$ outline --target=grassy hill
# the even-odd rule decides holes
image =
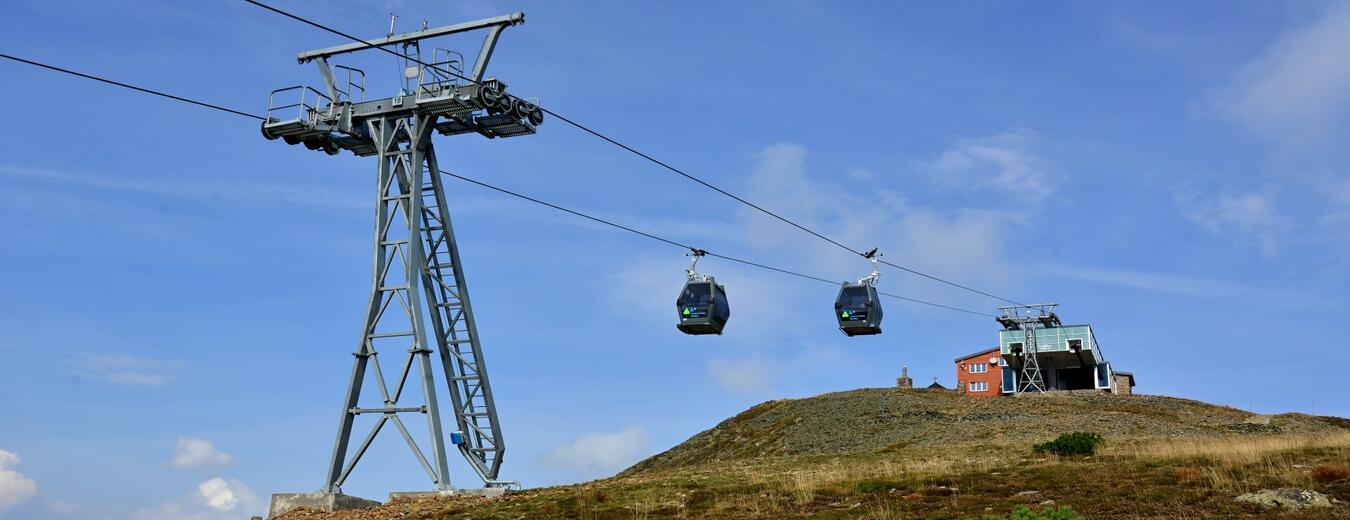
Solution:
[[[297,511],[285,520],[404,518],[576,518],[580,519],[711,518],[962,518],[1005,517],[1019,505],[1045,511],[1066,507],[1087,518],[1205,518],[1264,517],[1270,513],[1257,506],[1232,501],[1240,493],[1267,488],[1297,487],[1317,490],[1343,502],[1350,501],[1350,419],[1293,414],[1265,416],[1189,400],[1152,396],[1113,396],[1094,393],[1064,393],[1003,398],[971,398],[944,391],[863,389],[760,404],[611,478],[575,485],[526,490],[498,499],[422,499],[392,503],[375,510],[327,515]],[[1070,431],[1088,431],[1104,435],[1107,444],[1095,457],[1069,458],[1033,453],[1031,446]],[[1350,507],[1343,503],[1327,508],[1286,514],[1287,518],[1349,518]]]

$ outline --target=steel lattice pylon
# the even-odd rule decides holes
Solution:
[[[1043,392],[1047,390],[1039,363],[1037,333],[1040,328],[1060,326],[1059,318],[1052,310],[1058,304],[1051,303],[1000,307],[1003,315],[998,317],[998,321],[1008,330],[1024,330],[1024,339],[1020,352],[1013,349],[1012,354],[1021,360],[1014,387],[1014,394],[1030,392]]]
[[[502,29],[523,22],[522,13],[301,53],[300,62],[317,62],[328,94],[302,86],[274,91],[263,127],[263,136],[335,154],[343,150],[378,158],[374,260],[371,291],[335,442],[322,492],[336,494],[384,426],[392,422],[439,491],[452,490],[446,444],[457,448],[487,487],[503,487],[513,483],[499,478],[505,447],[431,136],[433,130],[445,135],[476,133],[489,138],[531,135],[544,118],[539,106],[506,93],[503,82],[482,76]],[[364,72],[336,65],[347,74],[345,84],[336,80],[328,58],[381,45],[401,45],[405,53],[403,88],[396,97],[364,101]],[[440,48],[432,54],[445,60],[421,62],[421,40],[485,28],[489,32],[468,77],[457,54]],[[433,351],[447,384],[456,430],[445,432],[438,400]],[[407,350],[392,390],[381,369],[378,354],[392,345]],[[430,454],[425,453],[399,416],[411,413],[425,414],[430,436]],[[365,413],[380,416],[354,451],[349,453],[356,420]],[[369,369],[373,371],[382,406],[362,408],[360,404]],[[418,406],[403,405],[405,386],[415,371],[423,400]],[[277,95],[290,92],[300,95],[299,103],[277,106]],[[298,112],[293,120],[273,114],[294,109]]]

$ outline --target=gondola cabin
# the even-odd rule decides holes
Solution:
[[[848,336],[880,334],[883,311],[875,287],[869,284],[857,284],[845,283],[841,288],[835,304],[835,314],[841,331]]]
[[[693,335],[714,334],[721,334],[730,316],[729,301],[723,286],[716,284],[712,276],[702,280],[689,280],[677,300],[677,310],[679,318],[677,328],[684,333]]]

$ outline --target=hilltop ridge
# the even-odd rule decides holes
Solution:
[[[767,401],[740,413],[670,449],[638,463],[621,474],[629,475],[714,461],[776,456],[837,454],[945,446],[964,443],[1009,443],[1037,441],[1064,431],[1095,431],[1115,440],[1151,437],[1196,437],[1235,434],[1312,434],[1350,429],[1350,420],[1294,414],[1272,415],[1267,425],[1245,422],[1258,414],[1188,399],[1147,395],[1117,396],[1094,391],[1060,392],[1004,397],[967,397],[951,391],[920,389],[868,388],[828,393],[807,398]]]
[[[1011,397],[972,397],[941,390],[874,388],[829,393],[807,398],[776,400],[758,404],[615,476],[586,483],[513,491],[500,498],[428,497],[395,501],[374,509],[326,514],[301,510],[281,516],[281,520],[492,519],[809,518],[1005,518],[1019,506],[1042,512],[1066,506],[1082,518],[1268,517],[1273,511],[1234,499],[1243,492],[1296,487],[1329,496],[1328,507],[1280,512],[1282,518],[1323,519],[1350,517],[1350,419],[1296,414],[1263,415],[1186,399],[1147,395],[1119,396],[1090,392],[1067,392]],[[1105,437],[1107,446],[1093,458],[1061,458],[1032,452],[1031,446],[1067,431],[1093,431]]]

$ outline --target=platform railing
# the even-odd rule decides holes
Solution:
[[[294,120],[313,125],[319,114],[318,108],[323,100],[327,101],[330,113],[335,107],[332,99],[311,87],[300,85],[274,90],[269,96],[268,108],[265,121],[269,124],[284,121],[273,117],[274,112],[297,109],[298,113]],[[277,95],[292,91],[299,91],[299,98],[297,102],[284,105],[275,105]],[[307,98],[313,100],[307,102]]]
[[[343,101],[357,103],[365,101],[365,73],[360,69],[338,65],[333,65],[334,69],[346,72],[346,80],[343,88],[335,87],[339,94],[338,103]]]

